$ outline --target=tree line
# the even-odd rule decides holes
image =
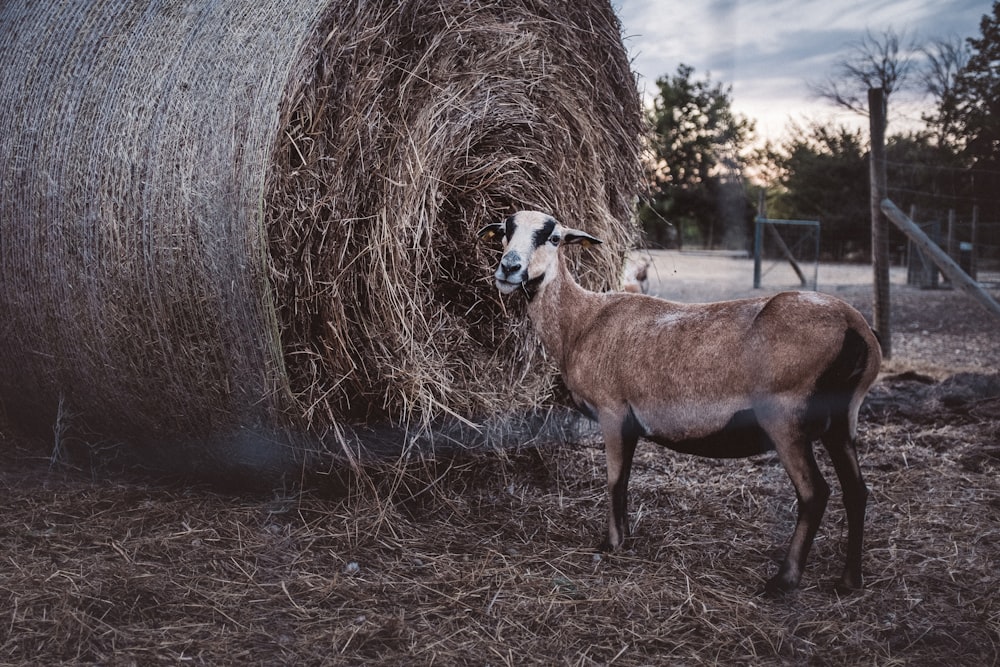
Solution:
[[[759,199],[765,199],[769,218],[820,219],[823,254],[833,259],[868,254],[870,235],[868,143],[867,131],[818,123],[790,124],[785,140],[753,147],[754,122],[732,111],[732,87],[695,74],[694,68],[682,63],[673,74],[657,78],[655,99],[647,110],[649,191],[638,209],[647,244],[666,248],[694,244],[710,247],[747,248]],[[867,88],[882,87],[889,103],[902,90],[918,91],[929,98],[918,129],[894,133],[891,122],[886,143],[890,197],[905,210],[912,204],[927,215],[943,216],[949,207],[967,220],[975,204],[981,220],[1000,221],[1000,4],[998,0],[980,22],[980,36],[916,44],[889,28],[880,34],[866,33],[838,63],[833,76],[812,88],[816,94],[844,108],[866,114]]]

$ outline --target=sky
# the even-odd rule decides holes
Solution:
[[[790,122],[822,121],[867,128],[867,119],[834,107],[810,92],[809,83],[821,83],[834,73],[835,63],[849,53],[851,44],[863,37],[867,29],[877,36],[889,28],[909,39],[924,41],[934,39],[980,37],[980,19],[992,10],[992,0],[705,0],[612,0],[621,20],[627,48],[646,100],[651,99],[657,77],[674,73],[681,62],[693,67],[696,80],[710,75],[712,81],[732,86],[733,109],[756,122],[758,139],[780,140]],[[916,107],[910,105],[909,118],[919,118]]]

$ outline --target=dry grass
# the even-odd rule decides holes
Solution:
[[[624,554],[598,559],[593,550],[604,518],[603,454],[593,442],[497,457],[481,455],[445,462],[399,465],[356,479],[265,496],[219,495],[209,489],[172,486],[137,480],[94,481],[66,469],[51,473],[20,458],[4,465],[0,589],[6,599],[0,619],[0,662],[7,664],[110,663],[481,664],[880,664],[993,664],[1000,655],[1000,579],[995,564],[1000,542],[998,422],[944,414],[916,425],[888,412],[868,415],[863,462],[872,494],[865,566],[868,588],[842,599],[831,588],[842,564],[844,513],[832,502],[800,591],[778,602],[756,597],[783,546],[795,514],[790,487],[775,459],[714,463],[676,456],[648,446],[641,451],[633,484],[635,535]]]

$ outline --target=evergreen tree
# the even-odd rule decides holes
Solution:
[[[686,236],[710,246],[725,242],[742,247],[754,211],[742,190],[743,151],[747,145],[753,129],[751,122],[733,112],[731,106],[731,88],[708,80],[693,80],[693,67],[681,64],[674,75],[657,79],[658,94],[648,115],[652,133],[650,144],[655,191],[652,200],[640,214],[648,235],[653,242],[663,242],[667,235],[664,222],[668,220],[680,231],[678,243]]]
[[[837,259],[851,252],[868,252],[869,221],[869,172],[867,160],[867,138],[859,131],[840,126],[831,128],[815,123],[806,128],[792,126],[792,136],[779,147],[769,149],[767,159],[772,165],[772,172],[778,175],[779,186],[768,202],[768,217],[782,219],[811,219],[821,221],[821,251]]]
[[[942,116],[954,123],[963,139],[963,152],[972,166],[1000,168],[1000,2],[994,2],[991,14],[983,16],[980,27],[983,36],[967,40],[972,50],[968,60],[957,76],[954,87],[942,102]]]
[[[963,192],[968,193],[965,198],[979,207],[980,219],[990,222],[1000,220],[1000,131],[1000,2],[994,2],[991,13],[983,16],[980,25],[981,37],[968,39],[971,52],[969,59],[957,76],[953,93],[942,102],[942,116],[954,124],[959,141],[960,153],[966,166],[971,167],[971,172],[964,175]],[[1000,240],[986,227],[986,232],[980,235],[980,242],[986,247],[995,246]]]

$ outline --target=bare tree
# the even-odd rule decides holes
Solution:
[[[953,92],[958,72],[966,65],[970,57],[970,48],[965,39],[956,36],[948,39],[936,39],[920,50],[927,60],[927,64],[921,73],[921,79],[925,92],[940,100],[949,95]]]
[[[813,93],[855,113],[868,116],[867,91],[873,88],[883,88],[886,103],[892,92],[897,91],[902,87],[911,71],[912,63],[910,54],[916,49],[911,41],[906,43],[906,31],[897,34],[891,27],[879,34],[873,34],[869,29],[861,39],[851,43],[849,53],[835,65],[835,73],[823,83],[809,85]]]
[[[920,50],[927,62],[921,72],[921,81],[924,92],[933,97],[935,112],[921,117],[936,133],[940,143],[953,142],[960,133],[955,119],[940,111],[955,97],[955,88],[958,74],[967,64],[972,53],[966,39],[955,36],[951,38],[934,40],[927,46]]]

